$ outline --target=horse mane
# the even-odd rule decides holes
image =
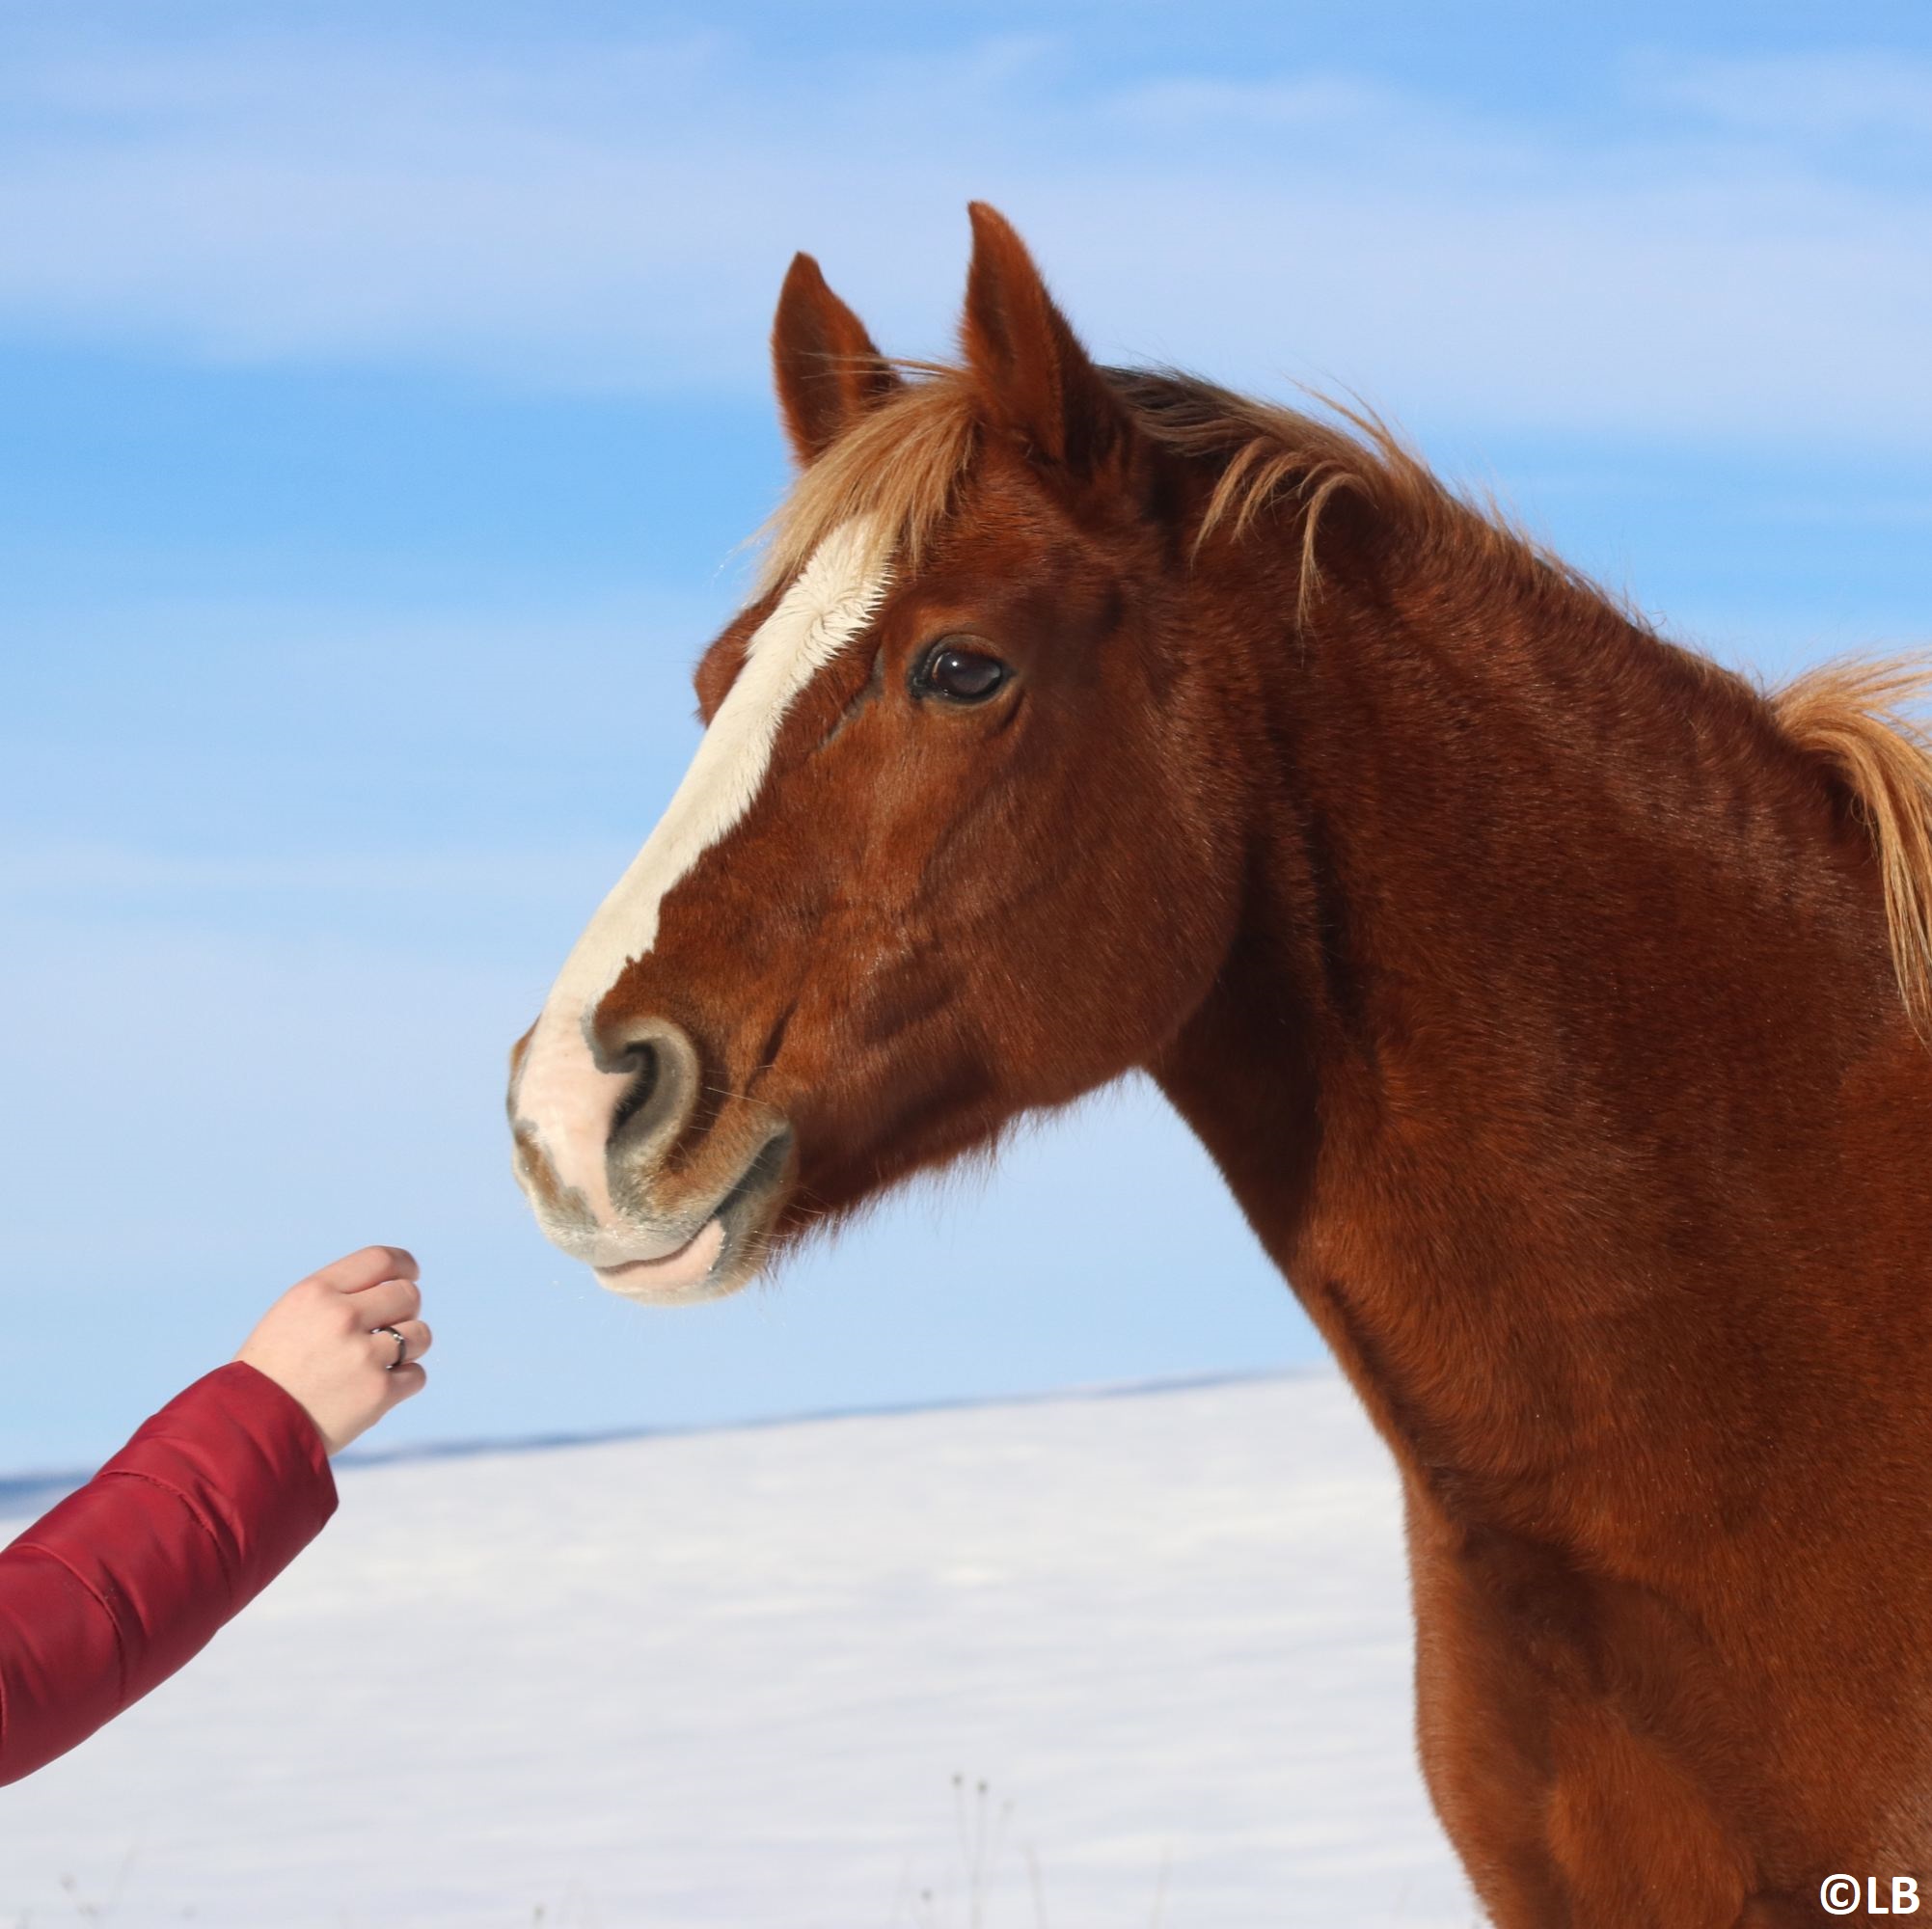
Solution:
[[[1870,833],[1881,868],[1889,939],[1895,973],[1908,1014],[1921,1038],[1932,1046],[1932,738],[1906,707],[1923,703],[1932,688],[1932,661],[1911,656],[1879,660],[1840,658],[1808,670],[1769,697],[1777,722],[1791,742],[1831,767],[1849,791]]]
[[[1195,538],[1195,554],[1216,534],[1236,542],[1252,539],[1283,510],[1299,525],[1300,572],[1297,621],[1305,627],[1320,582],[1316,538],[1323,507],[1340,492],[1400,516],[1415,540],[1459,563],[1568,595],[1597,617],[1629,625],[1719,681],[1743,686],[1714,661],[1659,636],[1636,611],[1512,522],[1492,500],[1478,505],[1451,488],[1374,413],[1323,398],[1337,421],[1238,394],[1173,369],[1106,367],[1102,372],[1139,429],[1156,444],[1217,473]],[[1932,659],[1906,657],[1881,660],[1837,659],[1763,694],[1777,730],[1843,784],[1870,833],[1880,869],[1893,971],[1913,1027],[1932,1046],[1932,737],[1907,709],[1932,697]],[[832,530],[856,517],[869,518],[912,569],[958,500],[985,426],[973,375],[953,364],[893,359],[902,385],[854,422],[804,471],[764,527],[759,589],[769,593],[796,574]]]
[[[1159,446],[1219,472],[1196,535],[1196,551],[1218,531],[1239,541],[1252,533],[1268,509],[1285,505],[1300,512],[1305,604],[1316,577],[1314,538],[1321,508],[1337,492],[1349,491],[1384,506],[1419,513],[1444,533],[1488,533],[1604,601],[1607,593],[1507,523],[1492,503],[1482,513],[1453,493],[1377,416],[1323,398],[1339,422],[1241,395],[1179,370],[1108,367],[1101,370],[1142,433]],[[758,535],[764,549],[759,586],[768,591],[791,578],[835,529],[855,516],[871,518],[912,566],[951,508],[974,460],[983,427],[983,409],[972,374],[955,365],[894,358],[903,384],[858,419],[803,472]]]

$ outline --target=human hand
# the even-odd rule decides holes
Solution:
[[[375,1244],[340,1259],[297,1283],[271,1307],[235,1356],[276,1382],[305,1408],[332,1456],[425,1384],[427,1375],[417,1362],[431,1345],[431,1330],[422,1321],[417,1261],[405,1250]]]

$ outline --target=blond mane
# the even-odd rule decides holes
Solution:
[[[1777,720],[1790,740],[1829,764],[1850,790],[1870,831],[1882,876],[1889,937],[1895,975],[1909,1015],[1920,1037],[1932,1045],[1932,738],[1906,707],[1923,705],[1932,690],[1932,660],[1911,656],[1881,660],[1838,659],[1805,672],[1770,697]]]
[[[1305,623],[1320,584],[1316,537],[1324,505],[1344,491],[1403,517],[1419,542],[1454,546],[1461,560],[1564,586],[1590,605],[1653,635],[1635,611],[1511,523],[1492,502],[1478,507],[1451,489],[1374,413],[1326,401],[1337,421],[1244,396],[1174,370],[1108,368],[1103,372],[1143,434],[1217,473],[1195,539],[1196,554],[1211,538],[1249,539],[1279,511],[1299,524],[1299,618]],[[1932,695],[1932,662],[1906,658],[1878,661],[1840,660],[1807,672],[1768,698],[1777,723],[1790,740],[1827,764],[1849,788],[1871,833],[1880,869],[1894,974],[1914,1028],[1932,1045],[1932,738],[1905,710]],[[895,361],[904,385],[850,426],[803,474],[762,530],[761,588],[771,591],[789,580],[838,527],[857,516],[871,516],[911,570],[955,504],[980,446],[984,416],[972,376],[962,367],[930,362]],[[1715,678],[1735,680],[1708,658],[1684,653]]]

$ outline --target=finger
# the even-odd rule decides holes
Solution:
[[[420,1274],[418,1263],[406,1249],[385,1245],[370,1245],[345,1256],[317,1270],[312,1277],[320,1284],[342,1292],[360,1292],[391,1279],[416,1280]]]
[[[426,1384],[426,1372],[421,1365],[407,1364],[397,1368],[387,1376],[391,1396],[390,1404],[394,1406],[421,1392]]]
[[[418,1318],[422,1308],[422,1291],[411,1280],[397,1279],[365,1289],[351,1296],[354,1320],[366,1329],[395,1324]]]
[[[379,1364],[392,1371],[401,1364],[418,1360],[428,1350],[433,1342],[429,1327],[422,1320],[398,1320],[388,1324],[370,1334],[371,1344],[377,1350]],[[403,1344],[401,1353],[397,1351],[397,1336]]]

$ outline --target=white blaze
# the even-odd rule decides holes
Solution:
[[[662,899],[749,810],[764,784],[776,740],[789,706],[812,677],[868,625],[889,579],[889,559],[872,523],[861,519],[844,524],[825,540],[749,642],[745,661],[661,821],[585,929],[552,989],[527,1048],[512,1103],[517,1121],[532,1128],[560,1183],[581,1192],[601,1228],[614,1220],[604,1160],[610,1121],[634,1073],[603,1073],[593,1060],[586,1028],[601,1002],[628,965],[653,949]],[[621,1258],[639,1258],[635,1237]]]

